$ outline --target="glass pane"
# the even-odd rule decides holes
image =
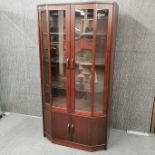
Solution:
[[[95,68],[95,72],[94,89],[95,87],[94,96],[94,111],[103,111],[103,106],[104,88],[104,83],[105,65],[105,50],[107,29],[108,19],[108,10],[97,10],[97,24],[96,47],[96,55]]]
[[[52,102],[53,106],[64,108],[66,107],[66,51],[66,37],[65,18],[65,11],[61,10],[57,11],[53,10],[55,11],[50,11],[49,17],[50,25],[50,33],[51,51],[51,64],[52,80]]]
[[[49,72],[48,67],[49,69],[48,64],[48,57],[47,42],[47,26],[46,17],[46,13],[47,12],[43,11],[41,13],[41,20],[42,36],[42,44],[43,48],[42,46],[43,50],[43,68],[44,84],[44,88],[45,102],[50,102],[49,91]]]
[[[91,70],[92,66],[93,48],[93,10],[91,9],[86,9],[82,10],[76,10],[75,15],[75,110],[80,111],[90,111],[91,107],[91,80],[92,76]]]

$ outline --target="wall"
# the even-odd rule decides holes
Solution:
[[[133,0],[116,0],[120,7],[119,14],[118,29],[115,64],[112,106],[111,116],[112,114],[112,119],[111,126],[115,128],[145,131],[149,131],[150,122],[153,98],[155,94],[155,37],[155,0],[141,0],[137,1]],[[37,18],[36,5],[43,3],[52,3],[52,0],[29,0],[25,1],[17,0],[8,0],[4,1],[0,0],[0,5],[0,91],[3,108],[7,111],[9,111],[33,115],[41,116],[41,106],[40,79],[39,60],[38,39],[37,28]],[[54,2],[63,2],[62,0],[58,0]],[[68,2],[72,2],[76,0],[68,0]]]

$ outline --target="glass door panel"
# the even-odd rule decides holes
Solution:
[[[42,49],[43,65],[43,75],[44,83],[43,81],[44,85],[44,98],[45,102],[50,103],[50,99],[49,90],[50,90],[49,85],[49,72],[48,57],[48,53],[47,38],[47,24],[46,15],[46,11],[42,11],[41,14],[41,30],[42,28],[41,34],[42,42],[41,40],[42,44]]]
[[[50,52],[51,58],[51,73],[52,71],[51,79],[52,87],[51,85],[52,91],[52,102],[53,106],[62,108],[66,108],[66,87],[67,89],[66,80],[67,80],[66,75],[67,77],[66,70],[66,57],[67,53],[66,46],[66,14],[64,10],[51,10],[49,13],[49,22],[50,38],[51,54]]]
[[[75,12],[75,58],[75,111],[85,111],[90,112],[91,106],[91,89],[92,71],[92,67],[93,61],[92,63],[93,53],[93,22],[94,22],[93,18],[94,10],[92,9],[76,9]]]
[[[106,42],[107,34],[108,16],[108,10],[104,9],[102,10],[97,10],[97,22],[96,39],[96,55],[95,64],[94,87],[94,112],[103,112],[103,108],[104,94],[104,85],[105,67],[105,58]]]

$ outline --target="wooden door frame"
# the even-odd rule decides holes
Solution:
[[[68,56],[70,61],[71,59],[75,60],[75,43],[74,39],[75,33],[74,29],[75,17],[75,9],[93,9],[94,11],[94,22],[93,29],[94,27],[93,50],[93,54],[94,52],[93,59],[92,73],[91,92],[92,92],[91,99],[90,113],[88,112],[75,112],[75,70],[66,70],[67,84],[66,104],[67,110],[60,108],[54,107],[54,111],[59,111],[74,112],[78,114],[94,116],[94,72],[95,68],[96,48],[96,37],[97,15],[97,9],[107,9],[109,10],[108,19],[108,25],[106,45],[105,60],[106,60],[105,65],[105,69],[104,90],[103,112],[103,113],[99,112],[95,112],[95,116],[100,115],[107,115],[108,106],[109,102],[110,94],[110,79],[109,79],[111,75],[111,55],[112,47],[113,27],[113,21],[114,16],[113,12],[114,5],[108,4],[99,4],[93,3],[89,2],[91,3],[81,4],[65,4],[67,5],[59,4],[40,6],[38,6],[39,14],[38,13],[39,37],[40,58],[41,74],[41,78],[44,79],[43,73],[42,54],[43,50],[42,48],[41,23],[41,19],[40,14],[42,10],[46,11],[47,17],[45,18],[48,18],[48,11],[53,10],[65,10],[66,12],[66,31],[67,37],[66,41],[67,51],[67,58]],[[49,35],[49,20],[47,20],[48,42],[48,56],[50,59],[50,44]],[[42,96],[43,103],[45,97],[44,92],[44,80],[42,80]],[[49,80],[50,84],[50,102],[51,100],[51,84],[52,84],[51,80]],[[49,79],[51,79],[51,73],[52,71],[50,69],[49,74]],[[49,60],[49,68],[51,68],[51,65]],[[52,110],[52,105],[51,108]]]
[[[87,4],[87,3],[85,4],[72,4],[71,7],[71,27],[72,25],[71,30],[71,59],[75,61],[75,10],[78,9],[92,9],[94,10],[94,14],[95,14],[96,6],[95,2],[93,5],[93,3]],[[81,115],[87,115],[92,116],[93,112],[93,104],[94,96],[92,94],[93,94],[93,90],[94,86],[93,82],[91,82],[91,98],[90,108],[90,112],[88,112],[80,111],[80,112],[75,110],[75,103],[76,105],[75,101],[75,67],[71,71],[71,90],[74,90],[74,91],[72,91],[71,100],[72,113],[73,113]],[[93,55],[95,52],[95,38],[93,38]],[[93,30],[97,29],[96,28],[96,25],[94,20],[93,26]],[[94,69],[93,69],[92,70],[92,74],[93,76],[94,72]],[[91,81],[95,78],[92,76],[92,79]],[[92,68],[93,68],[94,65],[93,63]],[[94,31],[93,31],[94,33],[96,32]],[[94,17],[95,19],[95,16]],[[75,66],[75,63],[74,65]]]
[[[50,11],[55,10],[64,10],[65,12],[65,19],[66,41],[66,57],[70,59],[70,5],[61,5],[63,4],[59,5],[55,4],[56,5],[47,5],[47,13],[48,15]],[[70,73],[70,68],[67,68],[67,64],[66,67],[66,109],[59,107],[50,106],[52,107],[50,108],[55,111],[60,111],[60,112],[64,111],[66,112],[70,112],[70,76],[71,78]],[[49,58],[51,57],[50,52],[51,44],[52,43],[48,42],[49,50]],[[52,92],[52,78],[50,77],[51,84],[50,85],[50,89]],[[51,64],[49,60],[50,66],[50,76],[52,75]],[[49,37],[47,38],[50,38],[50,30],[48,33]],[[52,105],[52,97],[51,99],[51,105]],[[48,21],[48,27],[49,25],[49,19]],[[49,31],[49,26],[48,29]]]

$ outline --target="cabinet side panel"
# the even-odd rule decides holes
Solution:
[[[40,71],[41,85],[41,89],[42,99],[41,97],[42,101],[42,111],[43,119],[43,123],[44,137],[45,135],[45,128],[44,117],[43,102],[44,94],[43,90],[44,92],[43,87],[43,67],[42,60],[42,56],[41,52],[42,54],[41,49],[42,49],[41,44],[41,17],[40,12],[40,8],[38,5],[37,9],[38,17],[38,35],[39,49],[40,63]]]
[[[110,118],[111,115],[110,114],[111,109],[112,95],[113,78],[114,67],[115,51],[116,40],[117,30],[118,13],[119,8],[117,4],[115,3],[114,2],[113,9],[112,24],[112,37],[111,42],[112,40],[111,47],[111,53],[110,68],[110,83],[109,102],[108,113],[107,118],[108,116],[107,121],[108,119],[107,124],[108,128],[106,129],[108,130],[107,133],[107,137],[109,137],[110,129],[111,116]]]
[[[45,131],[45,134],[49,134],[47,135],[51,136],[52,130],[52,123],[51,125],[52,122],[51,111],[44,109],[44,122],[45,128],[44,126]]]
[[[111,53],[110,68],[110,86],[109,99],[109,103],[111,103],[112,99],[112,94],[113,78],[114,67],[115,51],[116,39],[117,27],[118,11],[118,6],[116,3],[113,8],[113,12],[112,23],[112,40],[111,38],[112,42]],[[108,114],[110,111],[110,107],[109,105]],[[109,116],[111,115],[108,115],[109,119],[110,118]]]
[[[92,122],[91,126],[92,124],[91,129],[91,139],[92,137],[91,141],[91,145],[93,146],[97,145],[106,144],[106,133],[107,135],[106,130],[107,126],[106,125],[106,117],[102,117],[98,118],[93,118],[91,124]]]
[[[111,43],[112,41],[111,46],[111,53],[110,68],[110,88],[109,101],[111,102],[112,89],[113,79],[114,66],[115,52],[116,41],[117,27],[118,13],[118,5],[114,5],[113,8],[112,24],[112,36]]]

